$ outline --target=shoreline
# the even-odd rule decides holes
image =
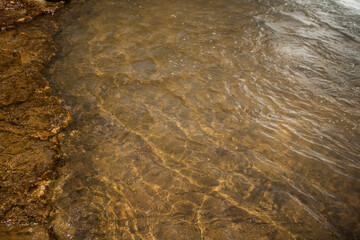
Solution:
[[[13,11],[4,18],[4,13],[0,20],[0,44],[2,48],[0,52],[0,171],[1,178],[0,185],[1,194],[0,199],[0,239],[14,239],[25,234],[30,239],[51,239],[51,232],[47,222],[51,209],[53,185],[60,164],[59,145],[59,132],[68,125],[72,118],[71,113],[63,108],[59,99],[55,97],[43,73],[47,65],[55,55],[57,49],[53,40],[58,28],[48,13],[52,14],[63,6],[65,2],[40,4],[34,2],[16,1],[4,1],[11,5],[21,7],[7,10],[1,9],[3,1],[0,0],[0,14],[5,11]]]

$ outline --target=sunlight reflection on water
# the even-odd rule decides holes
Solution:
[[[73,3],[57,40],[60,51],[49,71],[49,79],[56,93],[73,111],[76,119],[63,138],[62,150],[67,163],[56,189],[54,229],[60,240],[68,234],[76,239],[131,239],[319,239],[356,238],[359,234],[359,203],[360,135],[359,50],[358,33],[359,19],[351,15],[345,15],[327,1],[297,3],[293,1],[106,1],[89,0],[84,3]],[[344,19],[352,24],[347,27],[338,19]]]

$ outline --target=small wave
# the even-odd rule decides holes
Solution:
[[[360,14],[360,1],[356,0],[337,0],[337,2],[346,7],[351,9],[356,10],[357,13]]]

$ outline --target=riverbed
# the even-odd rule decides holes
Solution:
[[[280,0],[276,1],[197,0],[165,1],[89,0],[71,3],[59,19],[61,31],[54,39],[60,50],[48,70],[47,78],[57,97],[63,100],[65,107],[74,114],[74,121],[62,137],[61,148],[65,166],[55,188],[55,203],[52,221],[55,236],[60,239],[360,239],[360,66],[360,17],[359,2],[355,0],[337,1]]]

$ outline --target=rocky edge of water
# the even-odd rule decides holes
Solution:
[[[22,225],[21,232],[31,239],[49,237],[47,231],[43,228],[34,230],[34,225],[45,223],[50,211],[51,193],[51,186],[56,176],[56,170],[59,164],[59,151],[58,138],[60,130],[66,126],[71,119],[71,114],[61,106],[61,102],[53,94],[49,84],[42,73],[46,65],[55,54],[56,48],[52,38],[57,30],[57,25],[46,17],[41,17],[30,23],[23,23],[45,13],[52,13],[65,3],[47,3],[39,1],[9,1],[0,0],[0,50],[0,187],[0,239],[19,239],[13,233],[16,225]],[[35,231],[36,233],[28,234],[27,232]]]

